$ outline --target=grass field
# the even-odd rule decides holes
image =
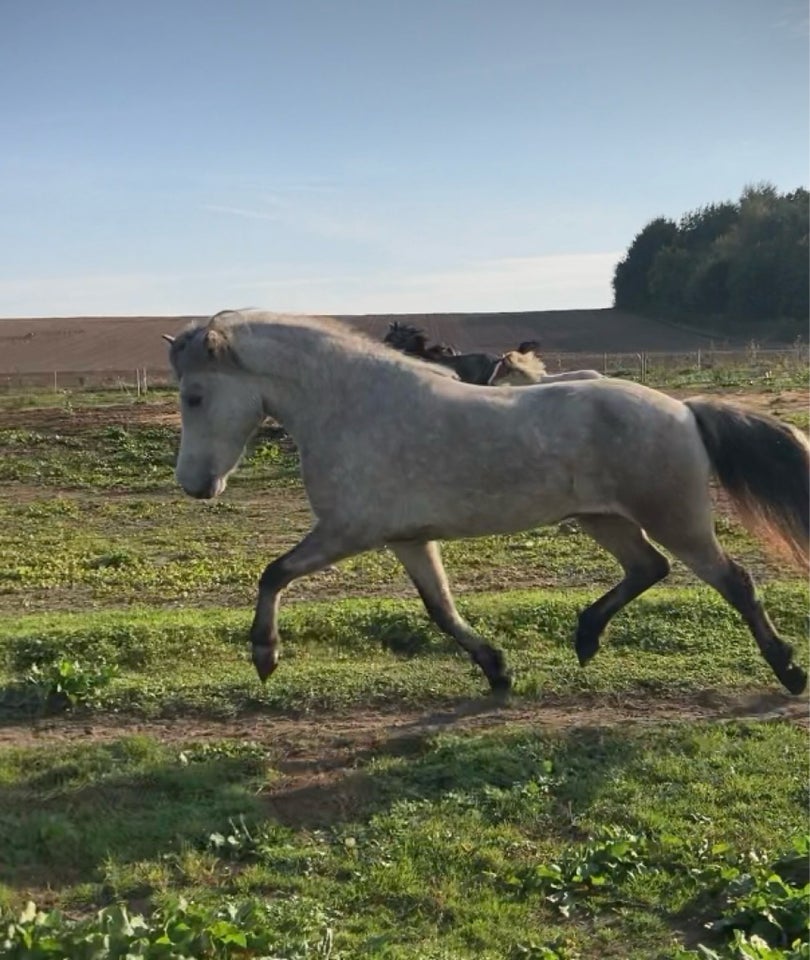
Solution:
[[[257,577],[266,562],[298,539],[310,521],[293,447],[278,429],[265,428],[222,502],[197,503],[180,496],[171,476],[178,429],[171,393],[138,398],[81,392],[0,397],[0,957],[84,957],[465,958],[568,960],[591,958],[808,958],[808,702],[783,694],[733,611],[682,568],[615,619],[598,658],[582,671],[569,645],[577,611],[619,579],[617,565],[571,525],[445,546],[447,565],[465,615],[505,650],[517,682],[508,702],[487,697],[482,677],[428,622],[407,579],[386,551],[364,556],[295,585],[282,608],[283,662],[264,689],[254,677],[245,640]],[[668,372],[662,384],[677,394],[721,392],[807,428],[807,370]],[[756,572],[770,614],[807,664],[808,582],[768,559],[731,516],[720,513],[717,527],[725,545]]]

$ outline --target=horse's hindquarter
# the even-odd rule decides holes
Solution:
[[[643,527],[656,526],[666,514],[668,523],[692,523],[697,515],[707,516],[712,508],[708,493],[710,464],[691,411],[684,403],[653,389],[632,382],[604,379],[545,386],[522,392],[554,391],[560,402],[556,405],[545,400],[537,401],[532,412],[547,424],[546,416],[554,416],[554,432],[565,441],[563,459],[572,483],[572,507],[568,513],[609,513],[628,517]]]

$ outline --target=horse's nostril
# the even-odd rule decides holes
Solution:
[[[211,499],[216,495],[217,489],[217,484],[215,480],[210,480],[204,486],[194,488],[186,486],[184,488],[185,492],[190,496],[196,499]]]

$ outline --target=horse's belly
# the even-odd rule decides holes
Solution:
[[[430,531],[435,539],[452,539],[518,532],[532,527],[553,523],[577,512],[582,503],[578,496],[576,479],[557,469],[552,476],[508,475],[478,483],[470,475],[460,482],[427,486],[412,485],[392,511],[398,525],[405,529],[416,528]]]

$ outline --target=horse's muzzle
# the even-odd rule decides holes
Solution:
[[[191,487],[187,485],[182,485],[185,493],[196,499],[213,499],[222,493],[225,489],[226,483],[222,478],[212,478],[203,485],[199,486]]]

